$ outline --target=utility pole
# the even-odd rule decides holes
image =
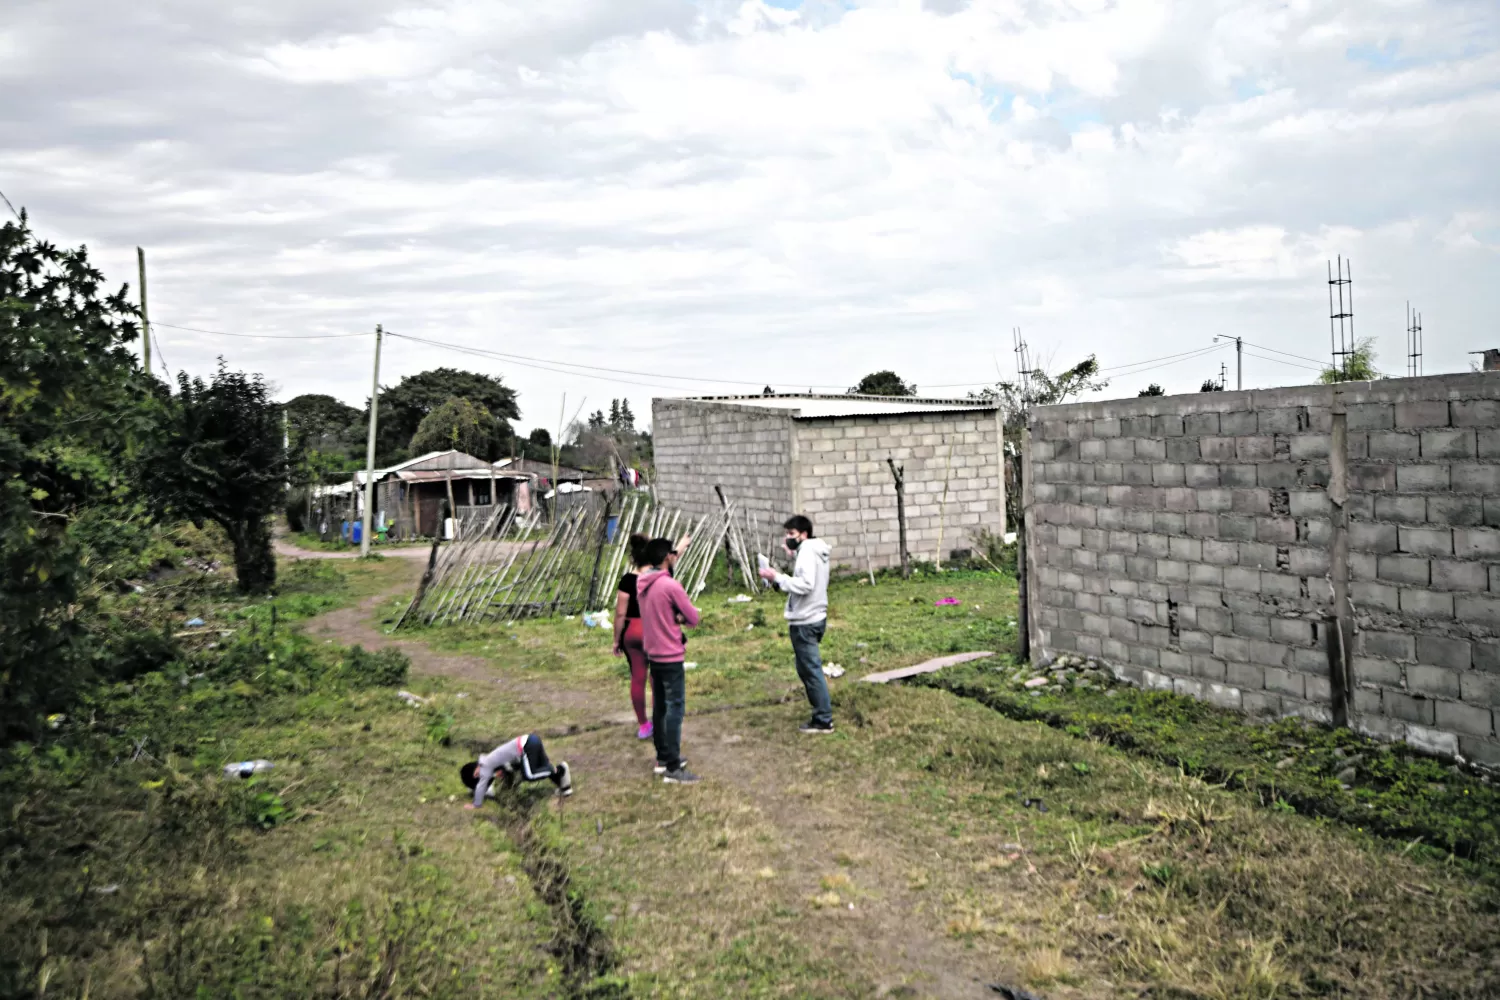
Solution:
[[[1217,342],[1223,339],[1231,339],[1235,342],[1236,352],[1237,374],[1237,390],[1243,390],[1243,342],[1240,336],[1231,337],[1225,336],[1216,336],[1212,339]],[[1221,375],[1220,386],[1224,386],[1227,380],[1223,372],[1223,367],[1221,363]]]
[[[373,478],[375,459],[379,385],[380,355],[383,332],[381,325],[377,324],[375,331],[374,371],[372,379],[372,392],[370,400],[370,413],[368,433],[366,475],[364,486],[364,506],[362,520],[360,548],[361,557],[366,557],[370,554],[372,509],[373,503]]]
[[[151,370],[151,337],[147,306],[146,267],[143,247],[137,247],[139,284],[140,308],[142,323],[143,351],[143,365],[148,375]]]

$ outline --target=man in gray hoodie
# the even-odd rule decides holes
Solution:
[[[827,594],[831,549],[827,542],[814,538],[812,522],[804,515],[795,515],[784,523],[786,551],[796,557],[793,575],[781,574],[770,568],[762,569],[760,575],[788,595],[784,615],[787,621],[797,670],[812,709],[812,718],[798,731],[810,734],[826,734],[834,731],[829,694],[821,660],[819,644],[825,633],[828,603]]]

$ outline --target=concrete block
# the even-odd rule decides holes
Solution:
[[[1232,509],[1234,491],[1223,488],[1209,488],[1195,491],[1196,506],[1198,510],[1210,512],[1225,511]]]
[[[1147,460],[1160,461],[1166,458],[1165,440],[1149,438],[1136,438],[1135,443],[1135,454],[1137,458]]]
[[[1152,468],[1149,463],[1130,462],[1122,464],[1122,481],[1128,485],[1144,485],[1148,486],[1152,484]]]
[[[1478,450],[1478,457],[1482,459],[1493,459],[1500,458],[1500,429],[1494,428],[1486,428],[1477,430]]]
[[[1236,489],[1232,491],[1231,509],[1235,512],[1249,514],[1267,514],[1271,513],[1270,494],[1270,489]]]
[[[1217,603],[1211,604],[1203,604],[1197,605],[1197,618],[1200,628],[1207,632],[1219,634],[1227,634],[1231,631],[1232,617],[1229,611]]]
[[[1184,474],[1183,482],[1186,486],[1196,489],[1220,486],[1220,467],[1215,465],[1191,463],[1183,466]]]
[[[1330,505],[1325,491],[1291,491],[1288,496],[1289,502],[1289,513],[1294,517],[1325,517],[1329,515]]]
[[[1424,697],[1418,697],[1388,688],[1382,693],[1382,707],[1384,714],[1405,722],[1431,726],[1435,717],[1432,701]]]
[[[1219,528],[1219,516],[1212,512],[1200,512],[1198,513],[1186,513],[1185,518],[1185,531],[1188,536],[1200,538],[1217,538]]]
[[[1115,438],[1120,436],[1121,432],[1120,420],[1113,418],[1102,418],[1092,421],[1090,433],[1095,438]]]
[[[1413,693],[1428,695],[1432,697],[1460,698],[1459,672],[1448,668],[1424,664],[1414,664],[1406,667],[1407,689]]]
[[[1475,526],[1484,524],[1483,500],[1480,496],[1426,496],[1427,512],[1427,520],[1434,524],[1456,526]]]
[[[1309,646],[1314,642],[1313,623],[1302,619],[1282,618],[1269,618],[1269,637],[1278,642],[1296,646]]]
[[[1398,550],[1398,530],[1396,525],[1390,524],[1363,522],[1352,522],[1349,526],[1349,539],[1351,548],[1358,551],[1381,553],[1392,553]]]
[[[1492,558],[1500,556],[1500,529],[1483,527],[1458,527],[1453,529],[1454,554],[1466,558]]]
[[[1330,436],[1326,434],[1296,434],[1290,438],[1290,458],[1301,461],[1327,459],[1330,453]]]
[[[1239,560],[1239,552],[1238,543],[1213,539],[1203,541],[1203,557],[1205,562],[1214,565],[1237,565]]]
[[[1427,498],[1423,496],[1383,495],[1374,497],[1374,515],[1377,520],[1408,524],[1420,524],[1426,522]]]
[[[1242,695],[1242,711],[1246,714],[1253,717],[1272,718],[1279,717],[1282,713],[1282,700],[1279,695],[1269,692],[1243,690]]]
[[[1349,432],[1347,436],[1347,457],[1351,459],[1368,459],[1368,433],[1360,432]]]
[[[1389,403],[1355,403],[1347,406],[1347,426],[1349,430],[1387,430],[1395,427],[1394,406]]]
[[[1247,410],[1223,412],[1219,414],[1220,426],[1220,434],[1227,436],[1242,436],[1258,434],[1259,420],[1256,412]]]
[[[1179,635],[1179,648],[1187,652],[1200,653],[1207,653],[1212,651],[1212,637],[1206,632],[1195,630],[1182,630]]]
[[[1327,651],[1318,641],[1313,646],[1292,648],[1288,666],[1300,672],[1322,676],[1327,674],[1329,668]]]
[[[1368,581],[1351,581],[1349,585],[1350,597],[1357,609],[1370,610],[1399,611],[1399,589],[1394,586]]]
[[[1396,466],[1388,464],[1380,464],[1351,461],[1349,472],[1350,487],[1352,490],[1373,492],[1390,491],[1396,489]]]
[[[1205,436],[1198,439],[1199,443],[1199,452],[1202,459],[1209,462],[1230,462],[1236,459],[1236,439],[1232,437]]]
[[[1433,491],[1450,489],[1449,465],[1427,465],[1402,465],[1396,467],[1396,488],[1401,491]]]
[[[1256,518],[1230,514],[1220,515],[1218,537],[1225,540],[1251,542],[1255,541],[1257,529]]]
[[[1453,734],[1417,725],[1407,726],[1405,738],[1407,743],[1426,753],[1444,757],[1453,757],[1458,751],[1458,738]]]
[[[1380,555],[1378,559],[1378,578],[1388,582],[1426,586],[1430,584],[1430,563],[1428,559],[1402,555]]]
[[[1265,688],[1265,671],[1263,667],[1237,661],[1235,662],[1226,662],[1225,680],[1230,684],[1243,690],[1260,690]]]
[[[1467,427],[1490,428],[1500,427],[1500,400],[1483,399],[1481,400],[1450,400],[1449,404],[1451,425],[1455,427]]]
[[[1271,461],[1275,456],[1273,437],[1257,435],[1234,438],[1236,445],[1236,457],[1242,462],[1262,462]]]
[[[1196,436],[1218,434],[1220,430],[1219,414],[1215,412],[1189,413],[1183,416],[1184,434]]]
[[[1464,701],[1484,707],[1500,707],[1500,676],[1487,672],[1472,670],[1459,671],[1461,695]]]
[[[1175,650],[1167,649],[1159,649],[1159,656],[1160,669],[1169,673],[1180,675],[1192,675],[1192,656]]]
[[[1167,437],[1181,436],[1184,432],[1184,424],[1183,417],[1179,415],[1159,415],[1152,418],[1152,436]]]
[[[1274,570],[1278,568],[1277,548],[1273,545],[1257,542],[1240,542],[1238,562],[1240,566],[1269,570]]]
[[[1232,616],[1232,623],[1231,630],[1233,634],[1244,638],[1255,639],[1270,639],[1269,619],[1262,615],[1234,612]]]
[[[1303,547],[1291,547],[1288,551],[1288,570],[1293,574],[1299,576],[1324,576],[1329,572],[1330,562],[1330,554],[1326,549]]]
[[[1472,662],[1471,644],[1467,640],[1433,635],[1421,634],[1416,637],[1416,658],[1420,664],[1438,666],[1457,671],[1468,671]]]
[[[1173,559],[1178,559],[1187,562],[1196,562],[1201,560],[1203,543],[1200,539],[1173,536],[1168,538],[1168,554]]]
[[[1286,599],[1293,599],[1301,596],[1303,582],[1301,578],[1281,573],[1262,571],[1262,592],[1267,598]]]
[[[1437,713],[1434,721],[1440,729],[1444,729],[1470,736],[1494,736],[1494,718],[1489,709],[1476,705],[1466,705],[1462,702],[1438,702],[1433,706]]]
[[[1323,675],[1315,675],[1307,674],[1305,681],[1305,697],[1310,701],[1320,705],[1330,705],[1332,700],[1331,689],[1331,683],[1328,677]]]
[[[1105,455],[1108,460],[1127,461],[1135,459],[1135,440],[1131,438],[1113,438],[1105,441],[1106,446]]]
[[[1213,681],[1223,681],[1226,677],[1226,664],[1222,661],[1207,655],[1195,654],[1192,657],[1192,668],[1194,675]]]
[[[1402,613],[1421,617],[1446,619],[1452,618],[1454,613],[1454,594],[1424,589],[1407,589],[1403,588],[1400,593],[1400,609]]]
[[[1164,439],[1164,457],[1169,461],[1186,463],[1191,462],[1197,462],[1203,457],[1200,448],[1200,439],[1196,437],[1177,437]]]
[[[1286,489],[1300,485],[1299,467],[1295,463],[1285,462],[1266,462],[1255,466],[1257,473],[1257,485],[1268,488],[1278,489]]]
[[[1257,484],[1257,465],[1251,464],[1225,464],[1219,466],[1220,485],[1233,488],[1254,488]]]
[[[1269,667],[1264,670],[1265,684],[1265,689],[1284,695],[1300,698],[1305,697],[1305,683],[1306,675],[1274,667]]]
[[[1459,460],[1475,458],[1477,447],[1476,432],[1472,429],[1442,429],[1421,432],[1421,456],[1423,460]]]
[[[1447,400],[1418,400],[1395,404],[1395,426],[1403,428],[1447,427],[1450,423],[1450,412]]]
[[[1500,598],[1463,594],[1457,594],[1455,598],[1455,613],[1458,618],[1471,625],[1480,625],[1491,628],[1500,627]]]
[[[1438,559],[1431,562],[1431,584],[1434,588],[1454,591],[1481,592],[1489,589],[1489,567],[1482,563]]]
[[[1368,630],[1357,635],[1356,648],[1366,655],[1397,661],[1412,662],[1415,658],[1415,637],[1405,633]]]
[[[1223,582],[1223,567],[1196,562],[1189,564],[1189,584],[1196,587],[1213,588],[1221,587]]]
[[[1154,647],[1139,645],[1129,645],[1128,659],[1131,664],[1149,668],[1155,668],[1159,666],[1159,651]]]
[[[1166,487],[1160,489],[1162,505],[1165,509],[1178,512],[1188,512],[1196,509],[1199,492],[1189,488],[1180,486]]]
[[[1181,512],[1153,512],[1153,518],[1152,531],[1163,534],[1172,535],[1182,535],[1185,529],[1185,515]]]
[[[1404,683],[1404,672],[1401,666],[1391,661],[1375,657],[1354,656],[1351,661],[1351,668],[1357,684],[1390,687],[1398,687]]]
[[[1223,579],[1223,585],[1230,590],[1249,593],[1259,593],[1261,589],[1261,573],[1258,569],[1233,566],[1224,568]]]
[[[1489,464],[1456,463],[1450,466],[1451,489],[1456,493],[1468,493],[1491,494],[1500,493],[1500,466]]]
[[[1367,440],[1367,457],[1371,459],[1416,460],[1421,456],[1421,440],[1417,433],[1394,431],[1376,431],[1369,433]]]
[[[1401,552],[1416,555],[1439,556],[1449,556],[1454,554],[1455,529],[1424,527],[1413,527],[1402,525],[1398,532],[1398,547]],[[1481,532],[1492,529],[1457,529],[1457,531],[1476,530]]]

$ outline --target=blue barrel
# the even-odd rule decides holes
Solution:
[[[609,542],[613,542],[617,533],[619,522],[619,516],[610,516],[607,520],[607,524],[606,537]]]
[[[361,544],[362,528],[362,521],[356,521],[351,524],[351,529],[350,534],[352,544]]]

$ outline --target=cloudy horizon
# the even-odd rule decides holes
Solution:
[[[288,396],[321,391],[361,406],[369,392],[372,338],[270,339],[388,331],[511,356],[505,359],[388,338],[380,382],[444,365],[500,375],[521,394],[521,428],[557,426],[562,396],[592,412],[623,396],[647,419],[652,395],[846,389],[872,370],[892,368],[927,395],[958,395],[1014,373],[1010,329],[1020,327],[1036,358],[1060,367],[1094,353],[1113,379],[1103,397],[1131,396],[1151,382],[1186,393],[1234,362],[1233,347],[1169,358],[1244,337],[1246,388],[1312,382],[1329,349],[1326,261],[1340,254],[1353,263],[1356,335],[1375,337],[1382,372],[1403,375],[1405,302],[1423,311],[1428,374],[1469,369],[1469,352],[1500,345],[1500,182],[1500,7],[1488,0],[1247,3],[1153,0],[647,0],[490,4],[469,0],[269,0],[246,8],[154,0],[124,7],[91,0],[12,0],[0,25],[0,85],[17,98],[1,106],[0,189],[48,241],[86,245],[112,287],[135,282],[135,246],[148,250],[150,312],[167,366],[202,375],[221,353],[231,366],[262,373]]]

